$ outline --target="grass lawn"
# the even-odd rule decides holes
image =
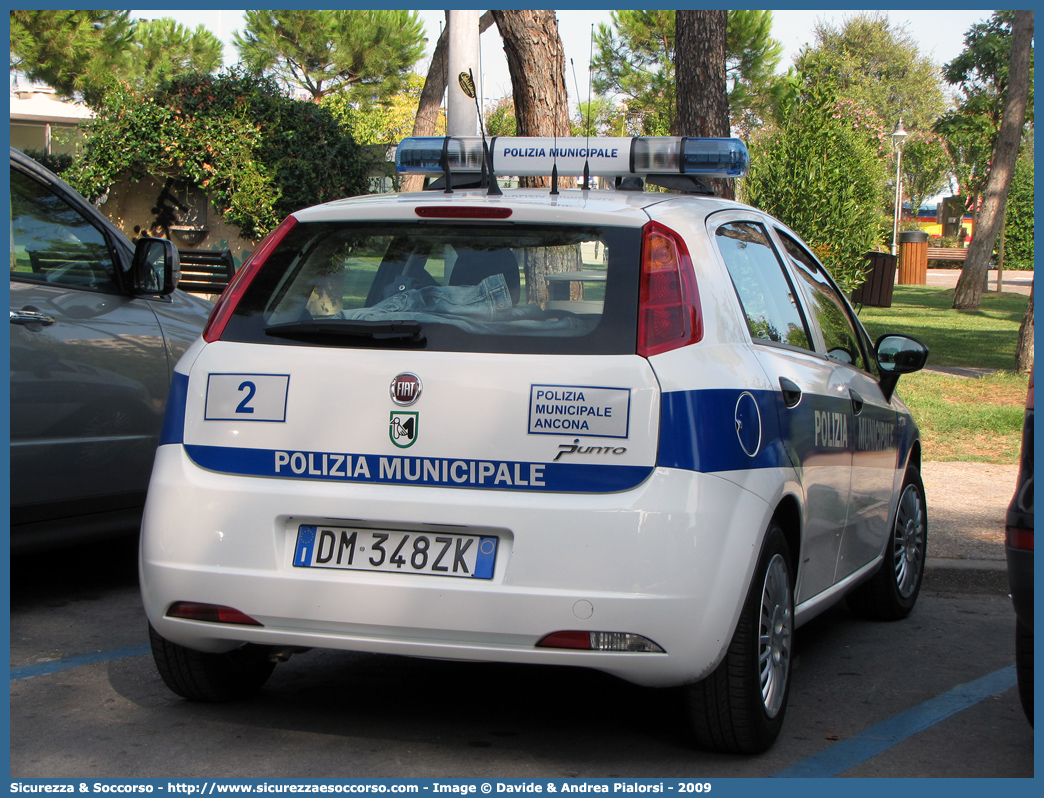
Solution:
[[[1017,464],[1022,435],[1022,427],[1028,382],[1028,377],[1007,372],[999,372],[978,378],[958,377],[929,372],[902,376],[896,392],[911,409],[921,432],[924,461],[946,461],[983,462],[997,464]]]
[[[874,339],[886,332],[903,332],[922,340],[930,349],[928,366],[958,366],[1001,370],[979,378],[957,377],[927,371],[901,377],[897,392],[910,407],[921,430],[925,461],[973,461],[1004,464],[1017,464],[1028,377],[1011,373],[1018,332],[1029,298],[1015,293],[986,293],[979,311],[952,311],[953,291],[919,286],[895,286],[892,308],[864,308],[860,317]]]
[[[1010,370],[1014,369],[1015,349],[1019,327],[1025,314],[1029,297],[1014,293],[985,293],[979,311],[960,311],[951,309],[954,290],[919,286],[895,286],[892,308],[864,308],[859,316],[873,339],[886,332],[903,332],[921,340],[930,348],[929,366],[958,366]]]

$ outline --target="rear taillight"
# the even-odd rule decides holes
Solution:
[[[649,222],[643,231],[638,327],[638,354],[646,358],[700,341],[703,333],[699,297],[691,260],[684,242],[676,232],[656,222]]]
[[[241,625],[262,626],[262,624],[244,613],[231,607],[193,602],[174,602],[166,613],[167,617],[209,622]]]
[[[1034,530],[1010,526],[1006,526],[1006,543],[1008,547],[1017,550],[1034,551]]]
[[[645,637],[631,633],[572,631],[560,631],[546,635],[537,642],[536,646],[542,648],[577,649],[582,650],[608,652],[658,653],[666,653],[659,645]]]
[[[264,239],[233,277],[213,308],[203,333],[203,339],[209,343],[220,339],[227,324],[243,295],[258,272],[277,245],[296,224],[296,218],[289,216]]]

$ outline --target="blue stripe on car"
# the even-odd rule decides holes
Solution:
[[[172,376],[167,402],[164,420],[159,439],[159,445],[183,443],[189,378],[187,375],[175,371]]]
[[[791,465],[782,442],[776,405],[780,394],[769,391],[699,390],[664,393],[662,397],[658,466],[708,473],[758,468],[773,468]],[[742,448],[736,427],[736,408],[743,393],[752,394],[759,408],[761,425],[761,446],[752,457]]]
[[[604,462],[605,458],[615,456],[610,447],[581,447],[575,456],[587,458],[586,462],[539,462],[402,456],[355,453],[245,448],[184,444],[188,456],[200,467],[217,472],[249,476],[348,482],[551,492],[604,493],[632,489],[651,476],[654,466],[629,466]],[[857,434],[851,427],[851,407],[848,399],[805,394],[799,407],[785,408],[780,392],[727,390],[672,391],[662,395],[657,467],[707,473],[798,466],[814,455],[818,464],[851,457],[852,446],[829,445],[816,430],[816,413],[844,417],[848,436]],[[160,443],[182,443],[188,377],[175,373]],[[912,436],[909,427],[900,433],[900,463],[906,458]],[[753,398],[758,412],[751,414],[750,399],[740,400],[744,393]],[[751,436],[749,424],[758,423],[760,435]],[[749,426],[737,430],[737,417]]]
[[[184,444],[185,451],[191,460],[201,467],[217,472],[252,476],[348,482],[531,491],[592,493],[622,491],[638,485],[652,473],[652,466],[574,464],[426,457],[222,447]]]

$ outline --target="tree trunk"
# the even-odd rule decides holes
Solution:
[[[1028,307],[1023,321],[1020,327],[1016,352],[1015,368],[1018,373],[1027,373],[1032,371],[1034,362],[1034,288],[1031,283],[1031,292]]]
[[[564,76],[565,60],[554,11],[546,10],[493,10],[492,13],[502,36],[511,79],[517,126],[519,136],[569,136],[570,129]],[[522,178],[522,186],[550,186],[549,178]]]
[[[435,132],[440,108],[447,85],[447,69],[448,27],[442,31],[436,46],[421,94],[412,135],[416,137],[432,136]],[[423,186],[423,175],[406,175],[402,181],[402,191],[419,191]],[[479,34],[484,32],[494,23],[493,14],[487,10],[479,19]]]
[[[678,134],[682,136],[713,137],[729,137],[730,131],[726,70],[727,10],[676,10],[675,70],[678,113]],[[711,179],[711,186],[717,195],[730,199],[735,197],[733,181],[726,179]]]
[[[1014,14],[1009,72],[1008,93],[1005,104],[1000,131],[981,208],[976,217],[974,235],[955,291],[953,309],[976,309],[980,307],[985,279],[1001,221],[1001,211],[1006,201],[1022,136],[1028,98],[1029,66],[1033,33],[1033,11],[1019,10]]]
[[[568,136],[570,132],[566,90],[564,77],[565,59],[554,10],[492,10],[503,40],[512,86],[518,136]],[[529,250],[524,254],[527,298],[530,303],[543,303],[548,299],[547,274],[579,268],[579,250],[577,246],[577,252],[551,252],[547,250]],[[521,177],[520,184],[525,187],[551,187],[550,177]],[[572,299],[581,297],[573,291]]]
[[[1006,205],[1001,212],[999,238],[997,248],[997,263],[996,290],[1000,294],[1003,290],[1004,255],[1006,235]],[[985,290],[988,291],[988,278],[987,285]]]

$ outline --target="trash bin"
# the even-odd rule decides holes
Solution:
[[[899,246],[898,263],[899,278],[898,283],[902,285],[927,285],[927,260],[928,234],[921,231],[906,231],[900,233],[898,239]]]
[[[887,253],[871,252],[866,254],[867,264],[869,271],[865,282],[855,289],[852,293],[852,303],[856,305],[887,308],[891,306],[896,270],[897,256]]]

